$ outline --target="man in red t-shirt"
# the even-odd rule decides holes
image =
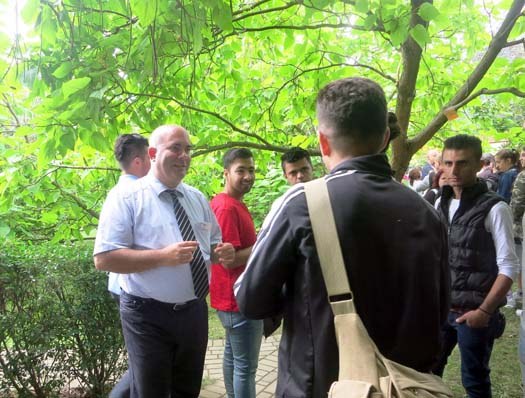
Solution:
[[[226,268],[221,264],[213,264],[210,288],[211,306],[216,309],[219,318],[225,330],[225,346],[223,362],[223,371],[226,390],[229,398],[255,398],[255,378],[262,335],[263,325],[262,320],[249,320],[240,313],[233,292],[233,284],[243,271],[256,239],[256,234],[253,221],[249,212],[242,200],[245,194],[251,190],[255,178],[254,174],[255,170],[253,156],[250,150],[243,148],[236,148],[228,151],[223,158],[225,183],[224,190],[211,200],[211,206],[221,227],[223,242],[230,242],[235,248],[235,261],[230,267]]]

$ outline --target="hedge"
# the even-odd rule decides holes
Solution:
[[[0,254],[0,396],[37,397],[58,397],[73,384],[77,386],[81,396],[92,398],[106,396],[108,391],[127,365],[123,359],[124,347],[117,307],[107,290],[107,275],[94,269],[92,257],[92,247],[86,243],[66,245],[46,243],[39,245],[7,245]]]

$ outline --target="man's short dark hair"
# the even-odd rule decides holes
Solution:
[[[472,150],[475,156],[476,160],[480,160],[482,155],[482,145],[481,140],[474,136],[464,134],[460,134],[449,138],[444,142],[444,146],[443,150]]]
[[[383,138],[387,128],[387,104],[384,92],[376,82],[365,78],[354,77],[337,80],[330,83],[321,90],[317,97],[317,114],[319,122],[334,130],[335,137],[350,139],[362,143],[380,143]]]
[[[229,169],[229,168],[233,162],[237,159],[248,159],[253,158],[253,154],[252,153],[249,149],[245,148],[233,148],[228,150],[225,154],[223,158],[223,165],[224,169]]]
[[[115,143],[114,150],[114,155],[116,159],[119,163],[122,169],[127,169],[132,161],[135,157],[140,157],[144,156],[147,152],[148,148],[148,140],[140,134],[123,134],[118,137]]]
[[[299,161],[303,159],[306,159],[308,163],[312,166],[311,160],[309,152],[302,148],[298,147],[293,147],[284,153],[281,157],[281,166],[284,173],[285,171],[285,163],[294,163]]]

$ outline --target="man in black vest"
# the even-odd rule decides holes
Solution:
[[[444,343],[439,361],[433,372],[442,376],[449,355],[457,343],[461,356],[461,368],[462,382],[469,398],[491,398],[491,388],[489,362],[494,341],[503,332],[504,320],[498,309],[505,304],[505,297],[511,286],[518,265],[513,238],[511,210],[501,197],[488,189],[485,183],[479,181],[476,177],[476,173],[481,167],[481,141],[476,137],[465,135],[458,135],[445,140],[443,155],[443,170],[448,179],[448,186],[444,186],[441,199],[435,203],[443,222],[449,226],[449,260],[451,275],[451,308],[447,322],[442,331]]]

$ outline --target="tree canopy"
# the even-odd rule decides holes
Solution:
[[[397,115],[403,133],[393,142],[391,160],[398,179],[403,175],[413,155],[433,139],[437,148],[441,139],[452,133],[465,132],[483,135],[506,134],[514,139],[523,133],[525,85],[525,0],[474,1],[470,0],[288,0],[177,0],[62,0],[26,0],[20,15],[31,31],[13,36],[0,33],[0,179],[0,235],[30,240],[93,237],[101,202],[118,175],[110,150],[118,134],[133,132],[148,134],[160,124],[179,123],[190,131],[195,147],[192,170],[187,180],[210,196],[221,189],[221,169],[217,161],[227,147],[244,146],[254,149],[260,178],[251,199],[256,212],[262,216],[284,183],[280,178],[278,155],[290,146],[301,146],[318,155],[314,103],[317,90],[333,79],[357,75],[372,78],[383,86],[391,108]],[[462,116],[450,122],[443,112],[452,108]],[[13,1],[0,0],[3,9],[12,6]]]

